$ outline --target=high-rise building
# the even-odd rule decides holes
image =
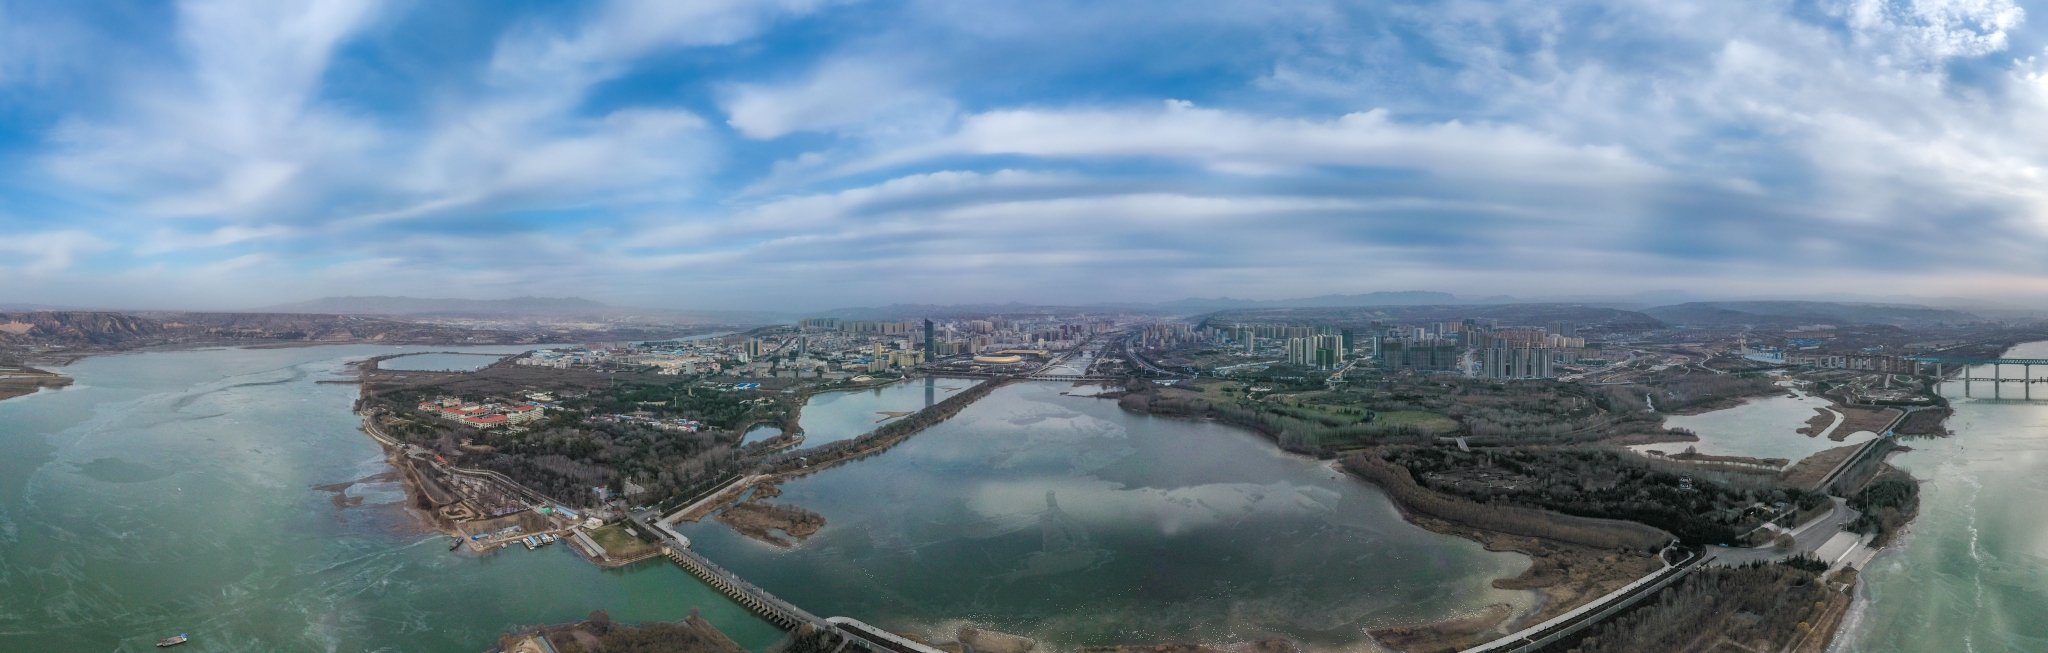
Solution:
[[[1314,365],[1314,351],[1311,341],[1307,338],[1296,337],[1287,339],[1287,363],[1297,365]]]
[[[931,319],[926,318],[923,323],[924,331],[924,349],[927,359],[935,359],[937,355],[934,324]]]
[[[1549,324],[1548,330],[1550,334],[1566,337],[1575,337],[1577,324],[1573,322],[1563,321],[1554,321]]]
[[[1334,369],[1344,360],[1343,335],[1317,335],[1310,339],[1309,346],[1313,353],[1313,363],[1320,369]]]
[[[1482,358],[1480,373],[1481,378],[1497,380],[1539,379],[1553,377],[1552,366],[1554,350],[1546,347],[1513,347],[1497,346],[1485,350]]]
[[[1349,353],[1356,350],[1356,339],[1354,329],[1349,328],[1341,329],[1342,346],[1345,352]]]
[[[761,340],[757,339],[747,339],[743,345],[743,351],[749,360],[756,360],[761,357],[763,344]]]

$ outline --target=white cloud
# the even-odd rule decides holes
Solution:
[[[0,271],[9,271],[34,275],[44,275],[67,271],[82,257],[112,249],[112,245],[103,239],[83,231],[47,231],[34,233],[6,235],[0,241]]]
[[[1428,124],[1405,124],[1394,121],[1386,110],[1377,109],[1328,120],[1262,118],[1231,111],[1199,108],[1185,101],[1168,101],[1158,110],[1004,110],[967,116],[955,133],[935,143],[905,148],[849,168],[853,170],[903,164],[935,157],[964,154],[987,155],[1015,154],[1062,158],[1151,157],[1192,161],[1224,173],[1283,174],[1318,165],[1421,170],[1444,176],[1475,181],[1507,180],[1567,187],[1596,186],[1621,187],[1657,179],[1661,173],[1619,148],[1565,143],[1544,134],[1513,125],[1469,124],[1457,121]]]
[[[322,182],[301,177],[329,161],[359,157],[377,138],[372,128],[317,104],[316,91],[336,48],[373,18],[381,3],[371,0],[189,0],[179,5],[178,44],[189,70],[182,78],[145,76],[124,93],[128,106],[66,120],[52,135],[59,148],[48,162],[58,177],[100,191],[137,200],[143,213],[162,216],[210,216],[247,218],[266,208],[279,210],[295,189]]]
[[[210,248],[262,240],[282,238],[292,234],[293,230],[282,225],[249,225],[231,224],[203,233],[190,233],[167,229],[158,231],[136,247],[136,253],[146,255],[194,249]]]
[[[921,135],[934,135],[933,130],[942,128],[955,111],[955,103],[912,80],[908,62],[885,62],[834,60],[812,72],[807,78],[780,85],[745,84],[730,88],[722,105],[730,116],[728,123],[750,139],[770,139],[798,131],[823,131],[856,126],[866,137],[903,137],[905,132]]]

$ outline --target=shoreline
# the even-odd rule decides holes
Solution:
[[[1254,435],[1284,454],[1328,461],[1327,468],[1382,493],[1407,523],[1431,532],[1476,542],[1489,552],[1521,554],[1529,559],[1529,567],[1516,576],[1494,579],[1488,584],[1495,589],[1528,591],[1532,597],[1529,607],[1518,610],[1510,604],[1491,604],[1433,621],[1366,628],[1366,638],[1378,647],[1394,650],[1420,650],[1463,649],[1505,636],[1521,625],[1536,623],[1570,611],[1586,600],[1593,600],[1653,572],[1650,565],[1658,559],[1653,553],[1641,557],[1644,569],[1620,569],[1627,555],[1621,551],[1539,536],[1507,533],[1419,512],[1400,493],[1345,467],[1343,459],[1293,451],[1280,446],[1278,438],[1267,430],[1203,415],[1133,410],[1128,402],[1118,401],[1122,409],[1145,416],[1210,421],[1230,426]],[[1419,490],[1449,501],[1465,501],[1418,486]],[[1596,567],[1596,572],[1578,575],[1588,567]],[[1569,519],[1579,519],[1559,514],[1537,511]],[[1651,529],[1633,522],[1616,522]],[[1390,647],[1388,640],[1403,642]]]

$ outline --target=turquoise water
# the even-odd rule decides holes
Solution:
[[[779,499],[817,511],[829,520],[824,529],[791,551],[762,544],[711,521],[677,526],[699,551],[768,590],[821,616],[847,616],[885,627],[949,640],[960,622],[1039,638],[1059,651],[1087,645],[1173,641],[1234,642],[1265,636],[1288,636],[1327,646],[1360,646],[1366,627],[1433,620],[1493,603],[1526,604],[1530,594],[1490,589],[1491,579],[1516,575],[1529,564],[1524,556],[1486,552],[1473,542],[1427,532],[1403,521],[1382,494],[1313,460],[1285,455],[1258,435],[1211,423],[1126,414],[1113,401],[1066,396],[1067,384],[1029,383],[1001,388],[954,417],[883,453],[786,483]]]
[[[1922,507],[1908,537],[1875,560],[1864,572],[1863,605],[1835,650],[1863,653],[1920,652],[2014,653],[2048,651],[2048,509],[2048,402],[1989,399],[1989,384],[1973,384],[1973,398],[1964,398],[1960,381],[1943,385],[1957,412],[1949,423],[1953,438],[1906,440],[1914,450],[1891,460],[1922,480]],[[2009,357],[2048,358],[2048,343],[2028,343],[2008,352]],[[2009,384],[2002,393],[2009,398],[2021,394],[2018,384]],[[1992,371],[1986,366],[1973,374],[1988,377]]]
[[[746,645],[759,650],[781,634],[672,565],[648,564],[621,571],[599,571],[563,547],[505,550],[481,558],[447,551],[448,538],[424,532],[403,507],[402,488],[378,476],[391,470],[350,411],[356,387],[315,382],[339,377],[346,361],[401,351],[394,347],[339,346],[294,349],[173,352],[92,357],[63,370],[78,380],[71,389],[0,402],[0,651],[145,651],[159,638],[183,632],[194,638],[182,651],[481,651],[515,625],[572,621],[602,607],[620,621],[675,620],[701,605],[706,618]],[[315,488],[352,482],[340,494]]]

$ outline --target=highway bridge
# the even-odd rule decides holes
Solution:
[[[1971,396],[1973,382],[1988,382],[1993,384],[1994,398],[2002,398],[2003,384],[2016,382],[2022,384],[2022,398],[2031,399],[2031,385],[2038,383],[2048,383],[2048,378],[2037,378],[2032,376],[2031,367],[2037,365],[2048,366],[2048,359],[2014,358],[1975,358],[1920,356],[1907,356],[1900,359],[1920,366],[1932,365],[1936,377],[1945,377],[1947,366],[1957,366],[1961,368],[1960,380],[1964,383],[1965,396]],[[2020,376],[2016,378],[2005,377],[2002,370],[2007,365],[2017,365],[2022,367]],[[1992,376],[1973,376],[1971,370],[1980,366],[1991,366]]]
[[[846,653],[946,653],[849,618],[841,617],[822,619],[781,599],[724,569],[690,548],[688,539],[661,523],[648,520],[649,512],[629,517],[639,530],[651,535],[661,542],[666,557],[736,602],[782,629],[793,631],[808,626],[815,631],[836,636],[841,641],[837,649]]]

